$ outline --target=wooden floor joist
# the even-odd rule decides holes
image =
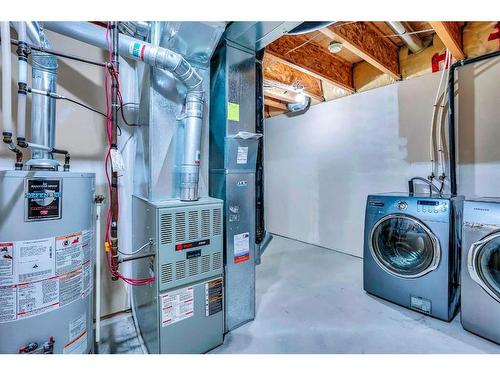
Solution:
[[[271,107],[283,110],[287,110],[287,105],[277,100],[269,98],[270,97],[265,97],[264,102],[264,104],[269,106],[270,107]]]
[[[460,60],[467,58],[463,51],[462,40],[462,25],[460,22],[432,21],[431,20],[430,24],[447,49],[449,49],[452,55],[455,59]]]
[[[398,47],[375,31],[370,26],[363,22],[354,22],[338,25],[332,25],[319,31],[328,36],[333,40],[338,40],[342,42],[343,46],[383,72],[390,75],[397,80],[401,79],[399,64]]]
[[[294,69],[299,70],[316,78],[321,80],[325,80],[335,85],[352,92],[354,91],[352,72],[352,64],[331,54],[325,49],[311,41],[307,36],[301,35],[293,36],[285,35],[272,43],[266,47],[266,53],[273,56],[274,59]]]
[[[304,88],[304,94],[319,101],[324,101],[321,81],[314,77],[299,70],[293,68],[285,64],[279,59],[270,54],[266,53],[263,60],[263,70],[264,78],[267,80],[278,82],[285,85],[292,86],[297,83]]]

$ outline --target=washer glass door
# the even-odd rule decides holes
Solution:
[[[487,237],[478,243],[473,248],[472,254],[473,258],[475,275],[474,279],[493,297],[498,301],[500,301],[500,233],[496,233]]]
[[[415,218],[401,214],[393,214],[384,217],[377,222],[374,226],[371,233],[371,245],[370,249],[375,260],[384,270],[396,276],[406,278],[412,278],[419,277],[435,269],[439,263],[440,255],[439,241],[426,225]]]

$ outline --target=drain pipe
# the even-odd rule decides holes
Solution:
[[[11,112],[11,83],[11,58],[10,35],[10,26],[9,22],[1,22],[1,37],[2,43],[1,47],[2,55],[2,114],[3,130],[2,134],[3,138],[3,142],[7,145],[10,150],[16,154],[16,158],[15,169],[17,170],[22,169],[22,152],[17,148],[12,140],[13,136],[13,128]]]
[[[452,195],[457,195],[457,183],[456,160],[456,151],[455,128],[455,70],[459,67],[482,61],[491,58],[500,57],[500,50],[498,50],[493,52],[480,56],[464,60],[458,61],[451,65],[449,69],[448,92],[448,126],[449,148],[450,176],[450,190]]]
[[[202,78],[185,59],[182,55],[165,48],[161,47],[121,34],[119,40],[118,50],[121,56],[144,62],[149,65],[172,73],[186,86],[187,90],[185,101],[185,112],[183,117],[185,122],[184,161],[181,167],[180,190],[180,199],[186,201],[193,201],[198,200],[198,189],[201,148],[201,134],[203,119],[204,93]],[[47,29],[107,50],[106,31],[101,27],[85,22],[47,22],[43,24]]]

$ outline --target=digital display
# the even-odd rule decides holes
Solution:
[[[432,206],[437,206],[439,205],[439,201],[430,201],[424,200],[421,200],[417,201],[418,206],[419,205]]]

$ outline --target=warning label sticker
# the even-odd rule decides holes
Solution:
[[[82,333],[74,339],[69,341],[68,343],[64,345],[63,350],[63,354],[86,354],[88,336],[86,331]]]
[[[38,240],[22,241],[16,242],[16,253],[14,257],[17,263],[17,270],[18,278],[17,282],[21,283],[34,282],[54,276],[54,238],[47,238]]]
[[[88,261],[82,265],[82,297],[85,297],[89,295],[92,291],[92,270],[91,263],[92,262]]]
[[[82,231],[81,239],[82,245],[82,250],[83,262],[88,261],[86,260],[91,260],[93,245],[92,247],[93,239],[93,231],[91,230],[84,230],[86,231]]]
[[[206,283],[205,284],[205,297],[206,317],[210,316],[222,311],[223,307],[223,283],[222,278],[219,278]]]
[[[69,235],[56,237],[56,271],[58,275],[73,271],[76,267],[81,267],[83,259],[81,232]]]
[[[88,230],[63,236],[35,240],[0,243],[0,323],[30,317],[48,312],[86,297],[92,293],[93,282],[92,278],[93,252],[93,230]]]
[[[13,268],[14,260],[13,262],[14,252],[14,243],[0,243],[0,285],[9,285],[14,283],[14,275]]]
[[[247,164],[248,152],[248,147],[243,147],[239,146],[237,152],[237,164]]]
[[[238,263],[243,262],[250,259],[249,233],[248,231],[244,233],[234,235],[233,239],[234,243],[234,263]]]
[[[86,313],[84,311],[84,313],[69,322],[69,340],[71,341],[79,337],[83,333],[86,331],[87,325]]]
[[[186,287],[169,292],[161,295],[161,310],[162,328],[167,326],[191,317],[194,315],[194,291],[192,287]]]
[[[61,307],[77,300],[81,297],[82,293],[82,271],[83,270],[79,269],[59,277],[59,301]]]
[[[0,287],[0,322],[15,320],[17,316],[16,308],[17,286],[7,286],[5,287]]]
[[[24,284],[19,284],[17,288],[17,315],[18,319],[40,314],[54,309],[59,306],[59,288],[58,277],[48,279],[37,282]]]

